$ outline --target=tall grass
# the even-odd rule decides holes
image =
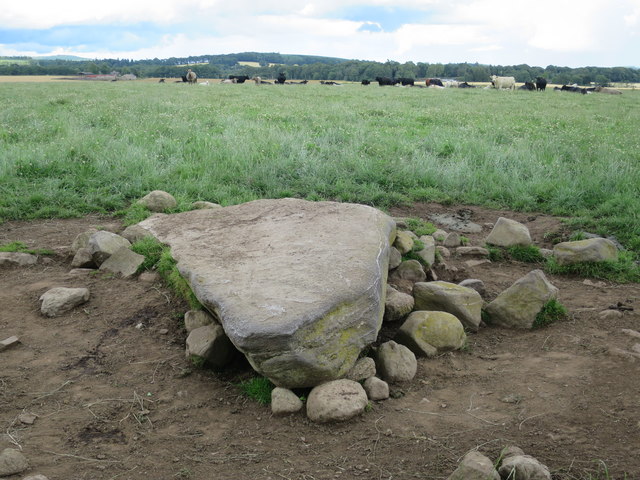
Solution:
[[[77,83],[0,84],[0,152],[0,219],[72,216],[90,212],[114,212],[155,188],[170,191],[184,209],[193,200],[208,200],[228,206],[258,198],[298,197],[367,203],[381,208],[415,200],[468,203],[575,217],[575,224],[599,233],[615,234],[627,246],[640,252],[640,135],[640,93],[626,91],[622,96],[470,90],[445,90],[366,87],[218,85],[190,87],[185,85],[124,82]]]

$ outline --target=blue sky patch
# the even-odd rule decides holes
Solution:
[[[70,25],[58,26],[47,29],[10,29],[0,30],[0,44],[11,45],[20,48],[27,48],[39,52],[48,52],[57,47],[71,48],[80,47],[86,51],[103,49],[129,51],[153,46],[159,43],[164,34],[181,32],[182,25],[160,26],[149,23],[140,23],[125,25]]]
[[[386,32],[391,32],[396,30],[405,24],[416,23],[425,23],[429,16],[427,11],[422,10],[392,7],[366,6],[355,6],[353,7],[348,7],[336,13],[341,18],[354,21],[369,22],[360,29],[368,31],[379,31],[378,25]]]

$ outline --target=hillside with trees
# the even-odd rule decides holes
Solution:
[[[383,63],[371,61],[351,60],[329,57],[272,53],[245,52],[233,54],[193,56],[178,58],[134,60],[118,59],[73,60],[62,58],[0,57],[0,75],[57,75],[70,76],[85,72],[106,74],[115,71],[121,74],[134,74],[139,77],[180,78],[189,66],[202,78],[221,78],[236,74],[257,75],[268,78],[275,78],[281,71],[289,79],[306,80],[360,81],[364,79],[373,80],[376,76],[421,78],[430,77],[447,78],[473,82],[487,82],[491,75],[515,76],[517,82],[529,81],[539,76],[547,78],[550,83],[563,84],[576,83],[580,85],[618,83],[640,83],[640,69],[628,67],[597,67],[593,66],[574,68],[550,65],[544,68],[525,64],[504,66],[473,63],[447,63],[409,62],[401,63],[389,60]]]

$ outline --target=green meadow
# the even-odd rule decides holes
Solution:
[[[418,201],[473,204],[571,217],[571,227],[617,236],[626,247],[640,253],[640,93],[629,90],[619,96],[599,94],[582,95],[549,91],[543,92],[404,88],[350,85],[340,87],[317,85],[256,86],[252,84],[193,86],[170,83],[80,82],[0,83],[0,220],[77,216],[92,212],[107,213],[120,212],[152,189],[163,189],[175,195],[183,211],[196,199],[231,205],[259,198],[294,197],[364,203],[381,208]]]

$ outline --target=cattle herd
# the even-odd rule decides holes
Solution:
[[[461,82],[454,80],[444,80],[437,78],[427,78],[423,81],[418,81],[414,78],[406,77],[393,78],[389,77],[374,77],[379,86],[396,86],[426,88],[477,88],[467,82]],[[516,79],[511,76],[500,76],[492,75],[490,84],[484,88],[488,89],[493,88],[499,90],[515,90],[538,91],[545,91],[548,81],[542,77],[538,77],[533,81],[525,81],[523,85],[516,87]],[[296,82],[287,80],[285,74],[281,72],[273,82],[264,80],[258,76],[251,77],[246,75],[230,75],[219,83],[226,84],[241,84],[248,80],[252,80],[257,85],[268,84],[285,85],[303,85],[309,82],[305,80]],[[563,91],[584,94],[595,92],[610,94],[621,94],[621,90],[600,86],[585,88],[574,85],[555,86],[554,91]],[[190,69],[177,83],[197,84],[197,74]],[[333,81],[319,81],[323,85],[341,86],[340,83]],[[370,85],[372,81],[363,78],[361,85],[366,86]],[[201,85],[209,85],[209,81],[201,83]],[[165,79],[160,79],[160,83],[165,83]]]

